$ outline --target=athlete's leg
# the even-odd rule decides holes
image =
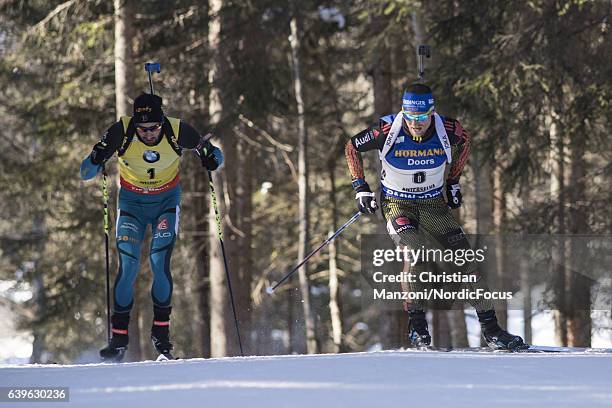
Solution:
[[[173,284],[170,268],[170,261],[178,230],[179,211],[179,205],[171,208],[166,208],[160,213],[152,227],[153,238],[151,244],[150,258],[152,271],[154,275],[151,292],[154,305],[160,307],[169,307],[171,303]]]
[[[456,251],[461,251],[470,250],[471,246],[461,226],[452,215],[444,200],[440,198],[432,200],[423,204],[419,208],[421,231],[426,234],[432,247],[443,250],[451,250],[457,255],[461,253]],[[464,283],[446,286],[448,289],[458,291],[462,289],[466,289],[474,294],[477,290],[481,293],[487,292],[488,288],[485,281],[477,270],[477,262],[474,261],[459,265],[449,262],[440,265],[445,272],[454,273],[460,272],[460,273],[473,276],[477,282]],[[474,298],[470,297],[469,303],[478,311],[493,310],[493,305],[491,300],[483,298]]]
[[[381,202],[383,215],[387,222],[387,230],[395,245],[403,249],[416,250],[425,244],[424,237],[419,228],[419,218],[418,209],[407,201],[388,199],[384,198]],[[404,267],[403,272],[416,276],[427,270],[427,265],[417,260],[410,259],[404,263]],[[424,288],[417,280],[410,282],[401,282],[402,292],[413,293],[422,292]],[[404,302],[404,308],[406,311],[415,310],[422,310],[424,306],[424,301],[419,299],[409,299]]]
[[[177,202],[165,201],[165,205],[177,203],[174,207],[167,207],[161,210],[153,224],[153,235],[150,256],[151,265],[154,276],[151,291],[154,307],[154,313],[151,333],[151,337],[157,351],[164,354],[170,353],[173,347],[169,337],[169,332],[173,283],[170,268],[171,255],[178,231],[180,208]]]
[[[146,225],[140,218],[138,214],[138,209],[128,205],[122,206],[120,199],[116,230],[116,241],[119,257],[119,272],[115,281],[114,290],[114,313],[125,313],[129,314],[133,304],[133,288],[139,270],[140,262],[140,249],[144,236]]]
[[[387,230],[396,245],[401,249],[416,250],[422,247],[425,243],[425,237],[419,229],[419,217],[418,208],[406,201],[387,199],[382,199],[381,203],[382,211],[387,223]],[[417,347],[430,346],[431,338],[429,332],[424,310],[425,302],[417,295],[424,292],[425,286],[416,279],[401,281],[402,292],[408,293],[409,298],[404,301],[404,307],[408,317],[408,328],[407,335],[410,342]],[[406,259],[404,263],[403,273],[417,277],[422,272],[427,271],[429,265],[416,259]]]
[[[133,286],[138,273],[140,260],[140,249],[144,234],[146,224],[137,216],[140,212],[137,206],[123,199],[120,192],[116,229],[116,241],[119,257],[119,269],[115,281],[113,293],[114,305],[111,321],[112,331],[112,337],[109,345],[100,351],[102,359],[121,359],[127,347],[129,341],[128,330],[131,309],[133,304]]]

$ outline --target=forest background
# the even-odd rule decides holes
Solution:
[[[472,152],[462,182],[464,204],[459,214],[467,233],[496,236],[497,250],[486,271],[491,280],[518,292],[543,284],[553,294],[551,303],[537,306],[524,296],[523,336],[532,340],[531,317],[545,309],[554,317],[554,334],[557,344],[588,346],[595,331],[610,334],[610,306],[596,307],[593,299],[602,286],[570,264],[572,245],[552,245],[545,268],[560,278],[547,282],[539,275],[530,282],[501,248],[518,233],[545,237],[575,235],[598,237],[608,243],[612,216],[610,112],[612,65],[609,1],[568,0],[500,1],[451,0],[253,1],[70,0],[66,1],[0,0],[0,253],[1,307],[10,311],[11,323],[27,334],[32,346],[31,362],[71,362],[92,354],[106,342],[105,264],[101,182],[82,182],[78,175],[79,163],[119,115],[130,114],[133,97],[148,89],[144,62],[160,61],[162,72],[155,76],[156,93],[163,97],[166,113],[192,124],[203,133],[214,129],[214,142],[224,150],[226,165],[214,174],[245,354],[344,352],[405,346],[406,317],[400,308],[364,307],[360,279],[360,241],[365,234],[385,234],[381,217],[362,217],[270,297],[265,290],[357,211],[343,150],[349,137],[378,122],[379,116],[399,111],[403,87],[416,80],[416,46],[425,43],[432,47],[432,58],[426,61],[426,82],[433,88],[438,112],[459,119],[472,137]],[[206,176],[196,156],[186,152],[181,163],[183,193],[181,232],[172,259],[174,286],[172,336],[181,357],[238,355],[237,344]],[[149,264],[144,261],[136,286],[136,305],[132,314],[130,360],[153,357],[149,336],[151,313]],[[435,344],[466,346],[469,316],[460,310],[430,312]],[[377,188],[377,157],[365,155],[366,178]],[[117,177],[114,158],[108,166],[111,178],[111,216],[114,220]],[[117,260],[111,232],[111,275],[116,274]],[[501,323],[506,324],[506,304],[497,305]],[[609,258],[600,260],[609,280],[611,266]],[[594,319],[594,309],[602,309],[607,319]]]

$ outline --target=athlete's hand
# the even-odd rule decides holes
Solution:
[[[374,214],[378,208],[377,202],[375,198],[375,194],[370,190],[369,185],[366,183],[356,188],[357,193],[355,199],[356,199],[358,208],[361,213],[368,214]]]
[[[461,189],[458,181],[451,180],[447,180],[446,185],[447,203],[449,208],[456,209],[460,207],[462,203],[462,198]]]
[[[103,164],[106,160],[106,152],[108,148],[108,143],[101,141],[95,144],[90,155],[90,159],[93,164],[98,166]]]

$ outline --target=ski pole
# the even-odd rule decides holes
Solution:
[[[211,171],[207,170],[211,195],[211,199],[215,214],[215,218],[217,227],[217,234],[219,239],[224,265],[228,289],[237,336],[241,356],[244,356],[236,310],[232,287],[224,244],[222,226],[218,207],[216,194]],[[209,134],[202,140],[207,140],[213,135]],[[196,154],[200,155],[199,149],[196,147]],[[200,145],[204,144],[201,140]]]
[[[279,286],[291,276],[315,254],[328,244],[339,235],[349,226],[354,222],[361,216],[361,212],[357,212],[343,225],[335,232],[322,243],[319,247],[314,250],[308,255],[296,266],[288,273],[277,283],[273,286],[266,289],[268,294],[272,294],[277,287]]]
[[[223,238],[222,226],[219,213],[212,175],[211,171],[208,170],[209,185],[210,187],[212,202],[214,208],[217,227],[217,233],[219,238],[227,281],[231,304],[237,335],[241,356],[244,356],[239,327],[236,311],[230,276],[228,267]]]
[[[104,223],[103,221],[105,236],[105,246],[106,268],[106,300],[107,322],[107,337],[110,344],[111,338],[111,328],[110,295],[110,278],[109,255],[109,219],[108,204],[109,198],[107,184],[107,175],[104,164],[102,167],[102,172],[103,176],[102,181],[103,203],[103,214]]]
[[[145,63],[145,70],[147,71],[151,94],[154,94],[154,91],[152,79],[152,72],[160,73],[160,63],[156,62],[152,62],[154,63]]]

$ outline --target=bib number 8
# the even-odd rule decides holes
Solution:
[[[424,172],[418,172],[413,175],[413,182],[417,184],[420,184],[425,182],[426,177],[426,173]]]

